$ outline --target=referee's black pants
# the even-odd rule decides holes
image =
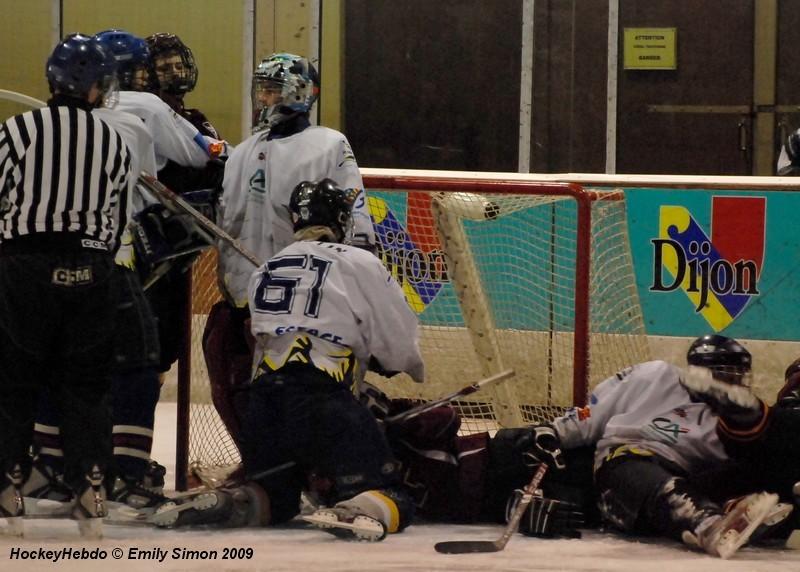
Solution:
[[[0,244],[0,462],[5,470],[20,462],[26,478],[30,470],[29,452],[39,396],[43,388],[47,388],[61,414],[66,482],[78,491],[83,487],[86,473],[96,464],[104,470],[111,456],[110,420],[107,401],[112,363],[117,292],[112,279],[114,264],[112,255],[107,252],[70,247],[69,240],[54,248],[51,243],[44,250],[40,244],[13,241]]]

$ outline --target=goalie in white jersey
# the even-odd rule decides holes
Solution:
[[[294,518],[300,511],[301,492],[309,487],[324,507],[304,519],[337,535],[351,535],[361,539],[378,540],[409,525],[413,510],[410,500],[400,488],[399,468],[382,432],[369,410],[354,395],[368,367],[385,375],[406,371],[416,382],[423,382],[424,366],[418,346],[417,319],[398,284],[371,253],[344,243],[351,226],[351,204],[346,194],[327,178],[317,183],[303,182],[295,188],[288,203],[297,241],[280,251],[251,276],[250,305],[258,366],[252,383],[237,404],[241,427],[241,456],[250,484],[233,489],[205,493],[164,505],[152,519],[160,526],[222,522],[228,525],[279,524]]]
[[[788,515],[775,494],[757,493],[744,497],[724,511],[690,480],[691,475],[721,467],[729,458],[717,434],[717,415],[686,387],[685,375],[698,375],[691,365],[725,383],[741,384],[751,370],[751,355],[737,341],[722,336],[704,336],[693,342],[688,353],[689,373],[663,361],[644,362],[621,371],[597,385],[587,407],[574,409],[553,421],[552,425],[533,428],[533,438],[542,456],[558,467],[564,466],[560,448],[571,449],[596,443],[595,475],[600,513],[610,524],[628,533],[660,534],[700,547],[713,555],[727,558],[748,541],[751,534],[762,524],[773,524]]]
[[[311,125],[309,115],[319,94],[319,79],[316,71],[305,57],[278,52],[261,61],[253,75],[254,134],[235,147],[226,164],[218,224],[263,262],[294,241],[288,207],[291,192],[299,182],[331,178],[353,198],[353,235],[347,239],[354,244],[369,249],[374,247],[375,239],[357,163],[346,137],[338,131],[325,127]],[[239,431],[228,396],[231,388],[248,381],[252,359],[247,336],[247,288],[253,269],[252,263],[227,244],[221,243],[219,247],[219,274],[226,300],[215,304],[206,323],[203,346],[216,408],[235,441]]]

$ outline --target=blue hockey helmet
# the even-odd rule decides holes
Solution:
[[[97,86],[102,94],[98,104],[107,98],[116,88],[116,63],[114,59],[95,38],[78,33],[68,35],[57,44],[47,61],[45,71],[51,93],[56,92],[85,100],[93,86]]]
[[[111,29],[99,33],[94,36],[102,46],[112,53],[117,63],[117,72],[120,88],[124,90],[149,91],[154,85],[154,74],[149,49],[145,40],[126,31],[118,29]]]

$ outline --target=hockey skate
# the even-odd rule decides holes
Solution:
[[[230,528],[235,527],[264,526],[270,524],[270,505],[268,496],[260,486],[250,483],[236,488],[224,489],[203,489],[170,499],[158,506],[153,514],[147,518],[149,524],[165,528],[173,528],[185,526],[214,524],[220,527]]]
[[[28,479],[22,487],[22,493],[25,505],[25,513],[27,518],[70,518],[73,505],[73,491],[63,482],[63,475],[37,457],[34,457],[31,473]]]
[[[749,495],[737,501],[726,513],[709,524],[705,521],[696,533],[684,532],[683,539],[688,544],[698,546],[710,554],[725,559],[729,558],[735,554],[738,549],[747,543],[756,529],[768,523],[777,524],[790,513],[778,505],[778,495],[763,492]]]
[[[2,488],[0,488],[0,517],[5,518],[8,525],[7,533],[13,536],[22,537],[24,532],[23,518],[25,514],[25,508],[21,492],[23,476],[18,464],[8,473],[6,473],[5,478],[0,481]]]
[[[71,513],[72,518],[77,521],[80,533],[84,538],[102,539],[102,523],[107,514],[105,502],[105,489],[103,485],[103,474],[96,465],[86,476],[86,482],[77,495]]]
[[[46,499],[55,501],[66,502],[71,501],[73,494],[72,490],[64,483],[62,474],[58,472],[52,467],[38,457],[34,457],[30,476],[23,486],[22,491],[23,497],[31,499]]]
[[[358,513],[350,508],[342,506],[335,506],[328,508],[321,508],[309,515],[302,516],[301,519],[315,526],[340,538],[364,541],[379,541],[385,539],[387,532],[386,527],[378,520],[370,516]]]
[[[161,528],[174,528],[183,526],[209,524],[219,522],[224,514],[228,512],[229,504],[233,503],[223,491],[205,490],[180,498],[170,499],[156,507],[155,511],[148,519],[149,523]]]
[[[113,486],[108,494],[108,500],[115,503],[124,504],[138,510],[150,509],[150,513],[154,511],[156,507],[168,500],[164,495],[147,487],[144,482],[135,481],[135,479],[123,477],[116,477]]]

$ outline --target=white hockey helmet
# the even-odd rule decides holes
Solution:
[[[254,72],[252,86],[253,120],[253,130],[257,131],[274,125],[295,114],[309,112],[319,95],[319,77],[315,68],[306,58],[288,53],[275,53],[262,60]]]

